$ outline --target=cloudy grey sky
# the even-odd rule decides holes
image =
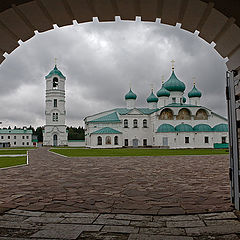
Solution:
[[[54,66],[54,60],[56,56],[58,67],[67,78],[66,83],[66,106],[67,112],[66,125],[78,126],[83,124],[83,118],[101,111],[117,107],[125,107],[124,96],[128,91],[131,84],[133,90],[137,95],[137,106],[147,107],[146,99],[149,95],[152,85],[155,92],[161,88],[162,74],[167,81],[171,72],[171,59],[175,60],[175,73],[186,85],[185,97],[193,85],[193,76],[196,80],[197,88],[202,91],[201,104],[226,117],[225,88],[225,73],[226,69],[225,60],[206,42],[194,34],[181,30],[179,26],[173,27],[157,23],[132,22],[118,21],[114,23],[101,23],[95,22],[59,28],[55,27],[55,29],[41,34],[37,33],[35,37],[24,43],[12,53],[6,56],[6,60],[0,65],[0,94],[2,127],[30,125],[35,126],[44,125],[44,109],[45,81],[44,76],[48,74]]]

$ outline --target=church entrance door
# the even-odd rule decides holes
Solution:
[[[138,139],[134,138],[136,139],[133,139],[133,147],[136,148],[138,147]]]
[[[168,146],[168,137],[163,137],[163,146]]]
[[[56,133],[54,136],[53,134],[53,146],[57,146],[58,144],[58,142],[56,141],[58,141]]]

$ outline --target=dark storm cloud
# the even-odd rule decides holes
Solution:
[[[0,81],[2,86],[0,90],[1,110],[1,119],[5,125],[36,125],[44,124],[44,105],[45,83],[44,77],[54,67],[54,57],[58,58],[57,62],[59,68],[67,78],[66,87],[67,125],[78,125],[82,123],[82,119],[88,115],[116,107],[125,106],[124,97],[130,86],[138,96],[137,102],[138,106],[147,106],[146,100],[153,85],[155,93],[161,86],[161,79],[163,74],[165,81],[171,75],[171,60],[175,59],[175,71],[177,75],[187,86],[185,97],[193,85],[193,77],[196,77],[197,87],[203,92],[202,104],[206,106],[220,114],[226,115],[226,107],[224,98],[225,74],[226,68],[223,60],[211,46],[197,36],[175,27],[171,27],[157,23],[125,22],[115,23],[89,23],[52,30],[46,33],[40,34],[23,44],[10,55],[0,67]]]

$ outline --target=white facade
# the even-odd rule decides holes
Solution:
[[[31,147],[33,146],[32,139],[32,130],[22,129],[0,129],[0,147]]]
[[[200,105],[201,92],[194,87],[188,94],[189,98],[188,103],[183,103],[187,100],[184,96],[185,85],[176,77],[173,70],[172,74],[167,82],[165,90],[163,85],[157,100],[155,95],[150,95],[147,100],[148,104],[148,108],[141,108],[135,107],[137,97],[130,88],[129,93],[125,95],[126,103],[126,108],[118,108],[96,114],[85,118],[85,126],[86,130],[85,135],[86,146],[92,148],[105,148],[128,147],[147,147],[174,148],[213,148],[217,146],[227,146],[228,140],[228,124],[227,119],[215,113],[209,109]],[[117,136],[118,142],[113,141]]]
[[[44,126],[43,137],[43,146],[63,146],[68,144],[67,139],[67,134],[65,122],[66,113],[65,106],[65,82],[66,78],[62,74],[55,65],[53,70],[45,77],[46,81],[45,115],[46,121],[46,125]]]

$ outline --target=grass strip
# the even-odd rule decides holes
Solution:
[[[80,149],[51,149],[50,151],[66,156],[71,157],[88,157],[93,156],[91,157],[110,156],[160,156],[181,155],[208,155],[225,154],[229,154],[228,150],[226,149],[123,149],[82,149],[78,148]]]
[[[27,154],[27,150],[0,150],[0,155],[10,155],[23,154]]]
[[[0,168],[10,167],[15,166],[22,165],[27,163],[27,158],[26,156],[23,156],[19,157],[1,157],[0,160]]]

